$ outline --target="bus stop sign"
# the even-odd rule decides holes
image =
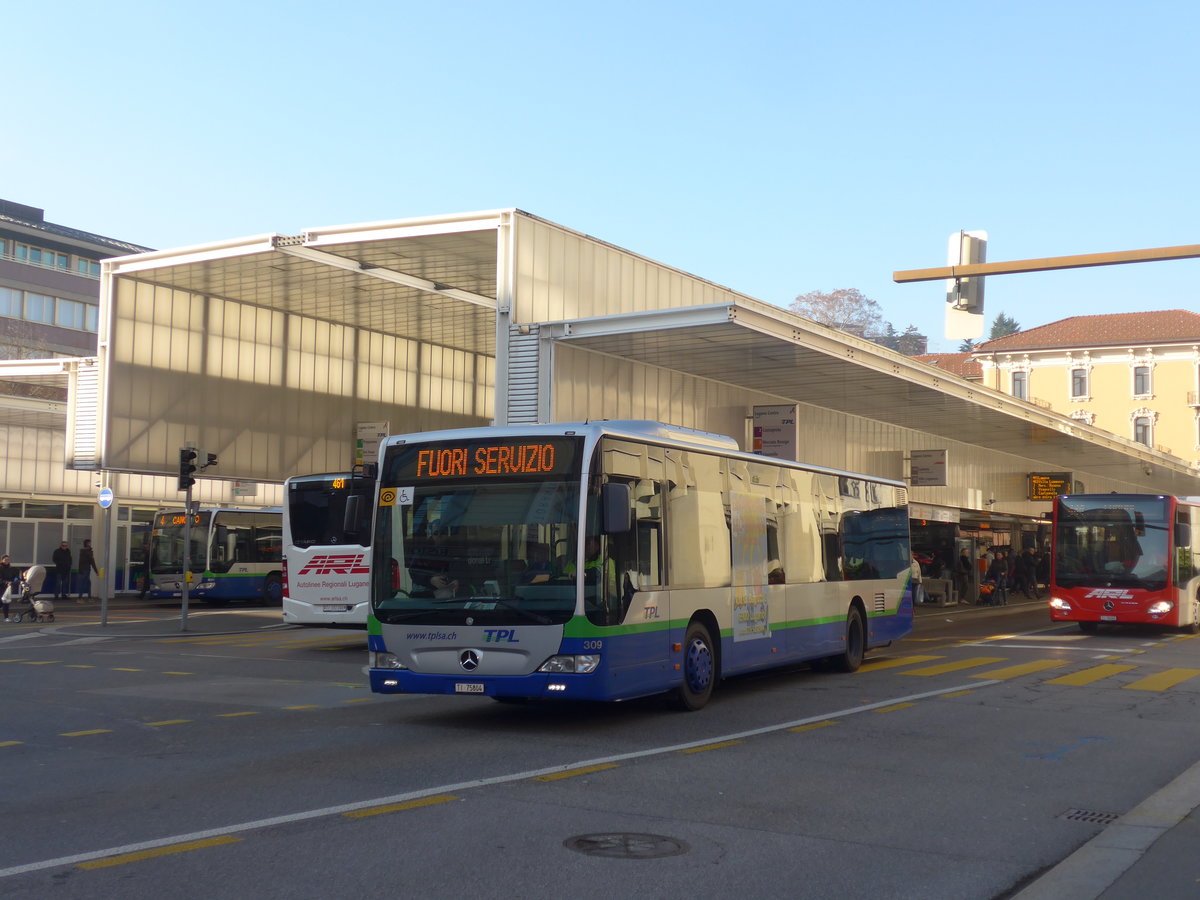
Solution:
[[[114,500],[114,492],[109,488],[102,488],[97,495],[97,501],[100,507],[106,509],[110,507]]]

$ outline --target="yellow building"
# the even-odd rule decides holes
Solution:
[[[1161,311],[1072,317],[979,344],[971,355],[982,367],[982,383],[987,386],[1200,465],[1200,315],[1186,310]]]

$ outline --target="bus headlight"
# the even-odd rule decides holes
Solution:
[[[1069,602],[1062,598],[1056,597],[1052,597],[1049,602],[1049,605],[1052,609],[1064,612],[1070,611],[1071,607]]]
[[[1163,615],[1171,611],[1174,607],[1174,602],[1167,600],[1160,600],[1150,605],[1147,611],[1151,615]]]
[[[537,671],[544,673],[557,674],[569,673],[578,674],[587,674],[595,671],[599,664],[600,654],[580,654],[578,655],[558,655],[550,657]]]
[[[374,669],[404,669],[406,668],[393,653],[380,651],[369,651],[369,668]]]

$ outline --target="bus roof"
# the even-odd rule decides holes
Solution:
[[[387,448],[413,442],[483,439],[500,437],[581,436],[593,441],[608,436],[724,453],[730,457],[759,462],[770,461],[829,475],[864,479],[901,488],[908,488],[903,481],[761,455],[744,451],[734,437],[647,420],[596,420],[587,422],[494,426],[444,430],[389,436],[380,443],[380,456]]]

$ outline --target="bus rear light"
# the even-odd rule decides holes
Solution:
[[[1174,607],[1174,602],[1167,600],[1160,600],[1150,605],[1147,611],[1149,615],[1159,616],[1170,612]]]

